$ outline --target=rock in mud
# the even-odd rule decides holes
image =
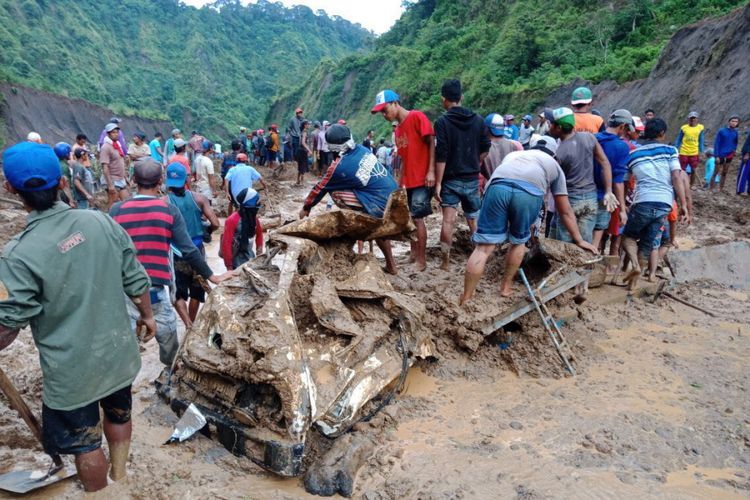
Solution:
[[[332,496],[338,493],[346,497],[351,497],[357,473],[366,460],[373,454],[375,443],[369,438],[363,435],[350,433],[337,439],[335,443],[325,455],[308,469],[304,479],[305,489],[310,493],[323,496]]]

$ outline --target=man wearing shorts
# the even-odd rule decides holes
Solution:
[[[602,201],[604,194],[603,184],[601,176],[601,166],[595,161],[595,180],[597,185],[598,209],[592,242],[595,247],[600,248],[604,233],[612,224],[614,219],[618,229],[626,223],[624,178],[627,171],[627,164],[629,152],[629,148],[622,138],[627,136],[628,131],[636,131],[632,115],[628,110],[618,109],[611,114],[607,123],[605,131],[597,133],[595,136],[606,156],[610,164],[612,175],[612,190],[619,204],[618,208],[613,212],[608,212]],[[616,234],[612,235],[611,245],[616,245],[619,238],[619,229]]]
[[[472,237],[477,246],[468,260],[465,275],[464,290],[459,301],[461,305],[472,297],[485,268],[486,262],[497,246],[509,241],[510,245],[506,258],[500,293],[503,298],[512,295],[512,282],[525,254],[527,241],[531,238],[530,228],[535,222],[544,202],[545,194],[549,189],[554,197],[558,217],[571,234],[576,245],[596,254],[595,247],[583,239],[578,229],[572,209],[568,201],[565,175],[554,158],[557,148],[557,141],[549,136],[543,136],[533,143],[530,150],[509,153],[501,164],[494,170],[486,191],[479,217],[477,230]]]
[[[187,172],[183,165],[176,163],[172,163],[167,167],[165,184],[169,192],[163,200],[178,208],[185,222],[186,228],[192,242],[205,260],[204,237],[207,229],[209,234],[219,228],[220,223],[211,207],[209,199],[197,192],[187,190]],[[188,327],[195,321],[200,305],[205,302],[205,291],[196,277],[189,261],[175,255],[173,260],[174,264],[176,295],[175,309],[179,312],[182,318],[189,317]],[[206,229],[203,224],[204,217],[210,225]]]
[[[614,211],[618,203],[617,198],[612,192],[612,175],[610,163],[594,134],[587,132],[575,132],[576,118],[571,108],[563,107],[552,110],[546,108],[545,113],[551,125],[549,135],[561,141],[557,149],[556,157],[566,177],[569,202],[575,214],[580,233],[585,241],[592,242],[594,230],[600,213],[607,212],[601,219],[607,219],[608,214]],[[573,236],[564,225],[559,224],[559,217],[553,219],[551,233],[553,239],[573,243]],[[599,200],[594,164],[594,160],[598,163],[602,196]]]
[[[443,218],[440,237],[442,258],[441,269],[449,271],[453,233],[458,206],[461,205],[471,233],[475,232],[481,203],[479,193],[480,166],[490,149],[491,143],[485,131],[484,119],[469,109],[461,106],[462,96],[461,84],[459,80],[448,80],[443,83],[441,90],[442,105],[446,112],[435,122],[436,143],[435,152],[435,195],[442,207]]]
[[[14,194],[19,194],[29,215],[27,227],[7,244],[0,260],[0,284],[6,298],[0,301],[0,351],[17,337],[19,329],[29,325],[39,354],[43,376],[42,439],[45,453],[74,455],[78,476],[86,491],[97,491],[107,486],[108,463],[101,448],[102,427],[109,446],[110,478],[116,481],[124,478],[132,431],[131,412],[131,386],[141,366],[138,341],[129,321],[124,296],[129,296],[139,311],[137,326],[146,328],[141,341],[150,340],[157,332],[149,297],[149,278],[136,256],[136,249],[125,231],[104,213],[87,210],[73,210],[57,200],[61,177],[56,156],[50,146],[25,142],[9,148],[2,156],[7,189]],[[103,426],[100,420],[100,406],[104,413]],[[70,283],[84,283],[88,285],[70,287]]]
[[[654,118],[646,123],[643,145],[629,154],[628,171],[636,180],[637,187],[626,225],[624,229],[622,245],[633,266],[633,270],[625,277],[631,292],[642,272],[642,268],[654,252],[658,254],[661,239],[662,229],[671,210],[676,192],[680,214],[684,223],[689,223],[690,219],[684,186],[680,176],[681,167],[674,147],[664,144],[667,125],[662,119]],[[655,270],[656,258],[653,262],[652,276]]]
[[[703,125],[698,123],[699,116],[697,112],[693,111],[688,114],[688,123],[681,126],[681,127],[675,142],[675,146],[678,150],[680,167],[690,175],[691,185],[695,183],[697,167],[700,163],[700,156],[704,151],[704,137],[705,131]]]
[[[377,95],[371,113],[382,113],[385,120],[391,122],[395,121],[398,125],[394,132],[398,155],[402,158],[403,173],[400,184],[406,188],[411,215],[415,223],[417,240],[411,242],[411,260],[415,263],[417,271],[422,272],[426,267],[426,253],[427,231],[424,218],[432,214],[431,200],[435,183],[435,147],[433,126],[424,113],[418,110],[408,110],[401,106],[399,97],[393,90],[384,90]],[[386,162],[381,162],[387,168]]]
[[[122,201],[130,197],[129,186],[126,176],[125,163],[126,152],[123,149],[118,139],[120,132],[119,126],[115,123],[108,123],[105,127],[106,134],[100,152],[100,162],[106,182],[109,200],[108,209],[118,200]]]
[[[730,165],[737,149],[739,141],[739,136],[737,128],[739,124],[739,116],[733,114],[728,121],[728,126],[719,130],[715,138],[714,145],[714,154],[717,160],[717,164],[709,184],[709,189],[713,189],[716,182],[716,177],[720,175],[719,182],[719,191],[723,192],[724,187]]]

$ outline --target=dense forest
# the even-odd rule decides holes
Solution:
[[[261,122],[274,98],[299,86],[320,61],[339,59],[354,52],[369,50],[374,36],[359,25],[300,6],[285,9],[280,3],[264,1],[243,6],[238,0],[221,0],[200,9],[186,6],[177,0],[14,0],[0,3],[0,79],[108,106],[118,113],[171,120],[180,125],[215,133]]]
[[[681,27],[704,18],[726,13],[747,0],[622,0],[618,2],[586,0],[423,0],[409,3],[405,13],[392,29],[377,40],[374,49],[365,55],[351,56],[336,64],[322,63],[303,86],[275,104],[267,119],[276,120],[298,103],[306,105],[311,116],[345,117],[359,135],[372,126],[384,131],[388,128],[382,119],[372,119],[368,111],[377,92],[386,87],[395,89],[408,106],[424,109],[434,118],[439,112],[439,86],[445,78],[460,77],[464,84],[466,103],[485,113],[490,111],[524,113],[534,108],[552,91],[578,78],[596,82],[607,80],[622,82],[647,76],[668,39]]]

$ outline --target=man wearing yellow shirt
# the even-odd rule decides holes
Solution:
[[[690,176],[692,186],[696,177],[696,171],[700,161],[700,156],[704,151],[704,126],[698,123],[699,116],[697,112],[691,111],[688,116],[688,123],[681,126],[676,139],[675,146],[678,150],[679,154],[679,161],[681,168],[687,172]]]

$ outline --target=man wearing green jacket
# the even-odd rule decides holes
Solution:
[[[129,296],[140,310],[138,325],[144,342],[153,337],[156,329],[149,298],[149,278],[136,256],[136,251],[126,232],[105,214],[95,211],[73,210],[57,200],[61,178],[56,156],[50,146],[25,142],[11,147],[2,156],[7,191],[20,196],[29,215],[26,229],[6,244],[0,262],[0,351],[16,338],[20,329],[29,325],[38,350],[43,377],[42,440],[45,451],[51,454],[73,454],[79,477],[86,491],[96,491],[106,487],[108,463],[101,448],[102,426],[108,443],[111,467],[109,476],[114,480],[124,479],[132,428],[130,417],[132,403],[131,386],[141,366],[137,337],[131,328],[126,308],[125,295]],[[104,415],[103,427],[100,421],[100,406]]]

